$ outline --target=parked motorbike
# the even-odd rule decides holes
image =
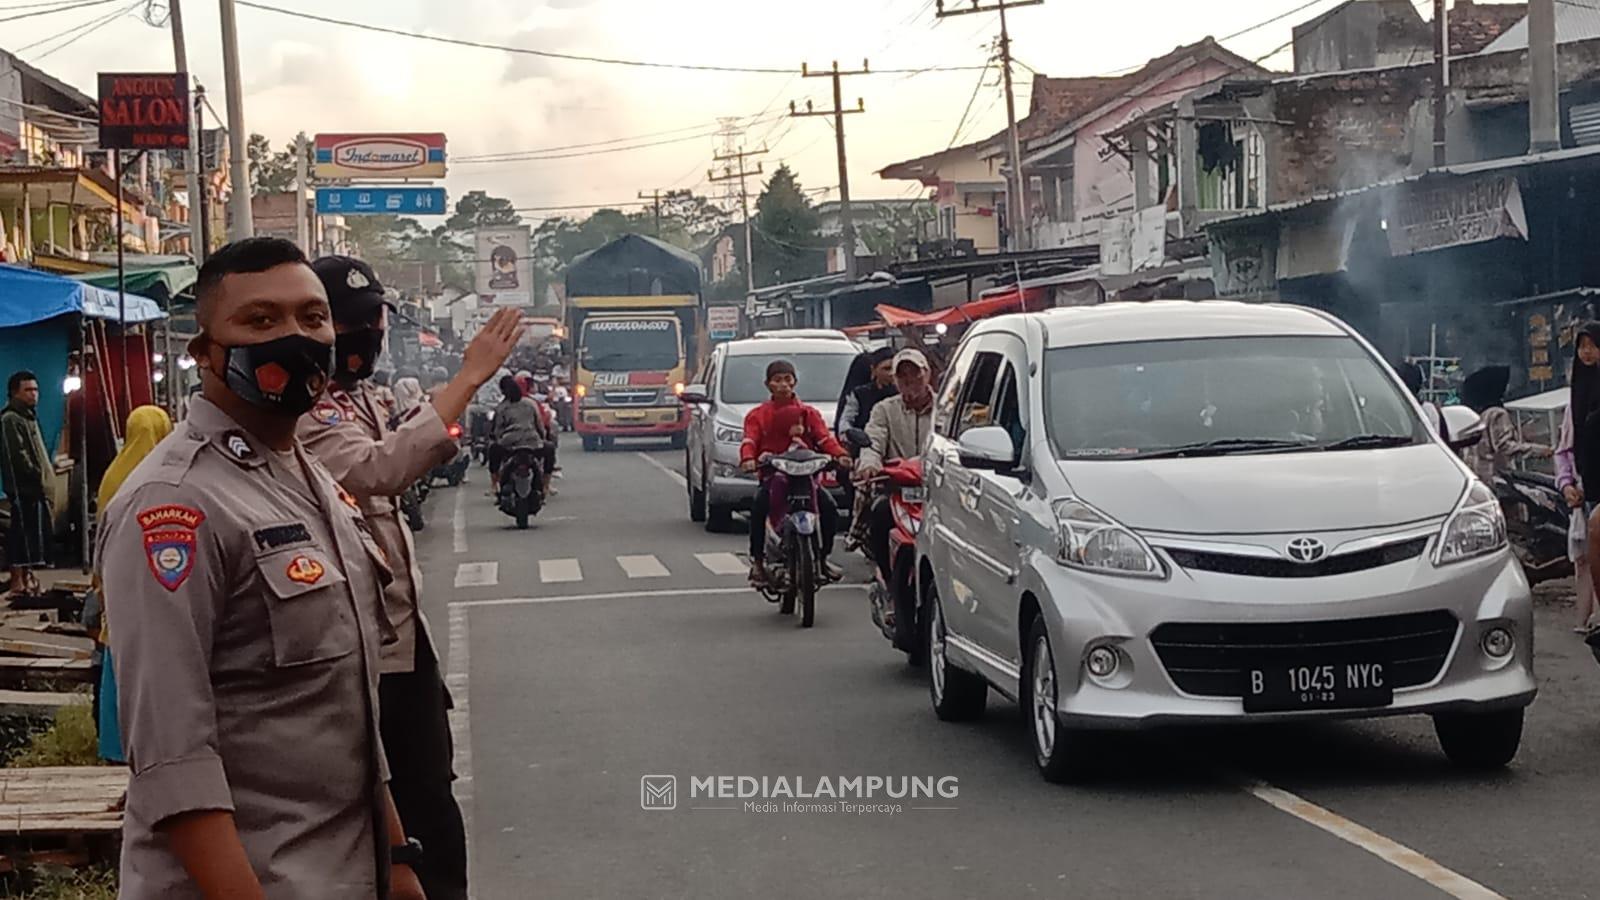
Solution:
[[[889,537],[888,558],[889,582],[885,583],[881,568],[874,561],[874,582],[868,594],[873,621],[895,648],[906,653],[913,664],[919,664],[926,641],[921,638],[923,624],[915,587],[916,540],[922,525],[923,507],[926,497],[921,460],[892,460],[886,462],[881,475],[872,482],[877,490],[886,492],[893,522]]]
[[[457,453],[451,460],[434,468],[425,479],[431,484],[435,480],[444,480],[450,487],[458,487],[464,481],[471,458],[471,453],[461,447],[460,443],[463,433],[462,426],[458,423],[451,423],[447,429],[450,437],[457,442]]]
[[[1567,576],[1573,571],[1568,555],[1568,534],[1571,511],[1553,478],[1536,472],[1502,471],[1497,475],[1492,486],[1504,510],[1509,538],[1513,551],[1521,563],[1531,584]]]
[[[537,448],[519,447],[510,452],[499,472],[499,491],[497,499],[499,509],[505,514],[514,518],[517,528],[526,530],[531,516],[536,515],[543,506],[546,474],[543,470],[542,456]]]
[[[765,532],[768,581],[762,591],[768,599],[778,601],[781,615],[793,615],[798,601],[801,614],[800,627],[812,627],[814,623],[816,594],[825,581],[819,499],[820,475],[835,463],[830,457],[804,448],[794,448],[783,454],[768,456],[762,465],[774,471],[763,488],[772,492]]]
[[[400,508],[409,528],[414,532],[420,532],[426,527],[422,509],[423,497],[419,484],[414,483],[403,492],[400,498]]]

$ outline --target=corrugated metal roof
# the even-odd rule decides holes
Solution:
[[[1555,0],[1557,43],[1565,44],[1600,37],[1600,0]],[[1482,51],[1484,54],[1501,52],[1526,50],[1528,46],[1528,24],[1525,18],[1514,25]]]

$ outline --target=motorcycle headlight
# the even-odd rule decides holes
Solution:
[[[743,439],[743,429],[717,424],[714,430],[714,438],[717,443],[736,444],[742,443]]]
[[[1103,574],[1153,579],[1166,579],[1166,569],[1145,541],[1124,526],[1083,501],[1068,499],[1055,503],[1059,533],[1057,561],[1067,566]]]
[[[1464,493],[1461,500],[1443,527],[1434,556],[1435,565],[1440,566],[1475,558],[1499,551],[1507,545],[1507,533],[1505,519],[1498,500],[1491,489],[1475,478]]]

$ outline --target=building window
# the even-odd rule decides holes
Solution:
[[[953,240],[957,237],[956,224],[957,211],[955,207],[951,206],[940,207],[940,237],[947,240]]]
[[[1264,164],[1264,140],[1256,128],[1244,122],[1208,122],[1198,128],[1199,137],[1198,207],[1202,210],[1229,211],[1260,208],[1263,202]]]

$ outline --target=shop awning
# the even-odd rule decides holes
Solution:
[[[120,319],[118,294],[72,279],[24,268],[0,264],[0,328],[21,326],[72,313],[116,321]],[[164,318],[164,314],[153,299],[127,292],[125,302],[128,323],[140,323]]]
[[[878,305],[876,310],[886,323],[893,327],[925,327],[941,325],[953,326],[1007,313],[1023,311],[1036,311],[1043,308],[1046,301],[1046,292],[1039,288],[1018,289],[1013,286],[1001,293],[954,307],[926,313],[918,313],[887,305]]]
[[[169,300],[189,290],[197,281],[199,270],[192,264],[153,266],[131,266],[125,271],[124,286],[126,291],[161,300]],[[116,270],[106,271],[103,270],[70,276],[75,279],[105,290],[115,292],[117,284]]]

